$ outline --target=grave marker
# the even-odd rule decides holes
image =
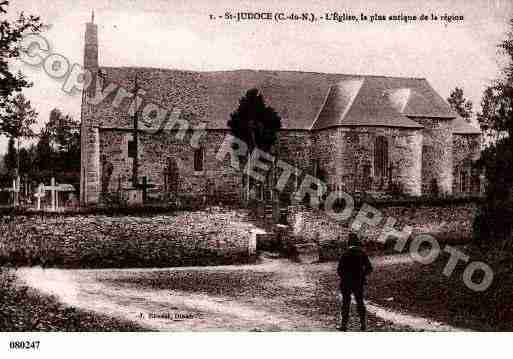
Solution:
[[[44,191],[51,191],[51,211],[57,211],[59,207],[59,199],[58,192],[74,192],[74,187],[69,184],[56,184],[55,179],[56,178],[52,178],[50,186],[46,186],[42,184],[39,186],[43,189],[38,191],[44,193],[38,196],[44,197],[45,196]],[[38,198],[38,203],[40,202],[39,197]]]
[[[51,210],[55,212],[58,207],[58,198],[57,194],[60,186],[56,186],[54,177],[52,177],[50,186],[43,186],[43,191],[50,191],[51,193]]]
[[[13,179],[12,194],[13,192],[13,205],[15,208],[18,204],[18,200],[19,184],[19,177],[15,178],[17,179]]]
[[[40,183],[38,187],[38,191],[33,195],[37,198],[37,210],[40,211],[41,209],[41,198],[44,197],[45,197],[44,184],[42,183]]]

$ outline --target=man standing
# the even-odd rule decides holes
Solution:
[[[351,299],[351,293],[355,298],[362,331],[366,330],[366,311],[363,298],[364,286],[366,283],[366,276],[372,272],[372,266],[368,257],[361,247],[361,243],[358,237],[355,233],[349,233],[348,248],[344,253],[339,260],[337,271],[340,278],[340,287],[343,301],[342,308],[342,325],[336,329],[346,331],[348,322]]]

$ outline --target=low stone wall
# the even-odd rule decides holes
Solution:
[[[250,262],[255,259],[256,244],[252,236],[253,226],[247,222],[245,212],[226,211],[216,208],[210,210],[178,213],[171,215],[133,216],[73,216],[33,217],[29,218],[17,217],[13,220],[6,219],[0,222],[0,232],[5,233],[0,240],[0,262],[5,265],[21,266],[40,265],[52,267],[83,268],[138,267],[159,267],[241,263]]]
[[[378,243],[378,239],[382,232],[387,217],[392,217],[396,219],[395,229],[400,230],[406,225],[412,226],[412,237],[421,234],[432,234],[439,242],[464,243],[471,239],[473,219],[476,213],[476,205],[472,204],[437,206],[423,206],[413,207],[399,206],[379,208],[383,218],[378,226],[372,227],[365,225],[361,228],[360,233],[365,245],[372,250],[384,250],[388,247],[386,243]],[[338,256],[345,247],[351,225],[357,214],[359,209],[354,210],[351,218],[344,222],[335,221],[323,211],[309,209],[303,206],[290,206],[287,220],[290,227],[290,240],[299,243],[316,242],[319,246],[321,259],[332,259]]]
[[[319,260],[325,260],[332,259],[339,256],[344,248],[349,230],[347,223],[343,223],[335,221],[322,211],[308,209],[306,206],[290,206],[287,220],[290,229],[288,241],[299,246],[309,243],[316,243],[319,249]]]
[[[304,206],[290,206],[287,221],[290,227],[290,234],[299,241],[309,242],[314,241],[331,241],[346,237],[348,232],[348,228],[347,223],[343,223],[335,221],[322,211],[310,209]]]

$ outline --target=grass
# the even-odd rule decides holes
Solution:
[[[449,278],[442,274],[450,255],[444,252],[434,263],[427,265],[417,264],[388,266],[373,273],[369,287],[369,296],[372,300],[385,306],[418,314],[457,326],[482,331],[513,331],[513,306],[511,294],[513,293],[513,279],[511,275],[513,268],[513,259],[511,255],[494,251],[483,251],[470,246],[462,248],[463,252],[470,256],[470,261],[483,261],[492,267],[495,276],[492,284],[486,291],[476,292],[467,287],[462,278],[465,265],[460,263]],[[480,279],[476,276],[474,280],[479,283]]]
[[[31,289],[17,284],[14,275],[10,270],[0,269],[0,332],[25,331],[65,331],[69,332],[82,331],[100,332],[105,331],[143,331],[143,328],[135,324],[63,306],[52,297],[43,296]]]

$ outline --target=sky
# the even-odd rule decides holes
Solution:
[[[454,87],[463,87],[465,95],[473,101],[475,110],[479,111],[482,92],[489,83],[500,75],[501,59],[496,49],[508,29],[508,19],[513,17],[513,2],[509,0],[428,0],[424,1],[402,0],[337,0],[333,1],[275,0],[244,1],[222,0],[11,0],[7,17],[14,18],[19,11],[40,16],[49,29],[42,34],[48,39],[52,51],[66,57],[70,63],[83,64],[83,54],[85,23],[90,21],[93,9],[99,32],[99,63],[104,66],[140,66],[201,71],[241,69],[290,70],[337,73],[419,77],[425,78],[445,99]],[[241,21],[211,20],[209,15],[254,11],[261,12],[308,12],[324,17],[326,13],[380,15],[445,15],[462,15],[463,21],[371,22],[342,22],[322,20],[314,23],[295,21]],[[11,68],[21,70],[35,85],[24,92],[39,113],[38,129],[44,124],[53,108],[58,108],[76,118],[80,118],[80,94],[68,95],[61,90],[62,82],[51,78],[40,68],[14,62]],[[0,137],[0,153],[5,152],[7,139]]]

